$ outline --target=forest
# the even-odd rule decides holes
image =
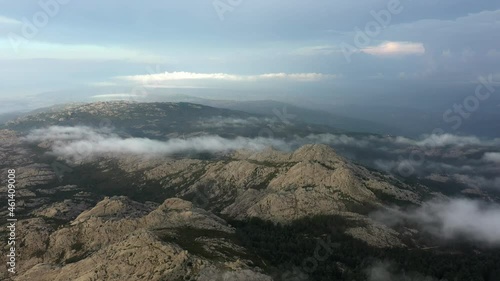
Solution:
[[[251,219],[247,221],[232,221],[231,224],[237,228],[237,236],[241,243],[265,261],[268,266],[268,270],[273,273],[275,280],[291,281],[310,280],[324,281],[339,280],[369,280],[369,269],[381,261],[390,263],[392,274],[403,280],[484,281],[500,281],[500,249],[485,248],[462,241],[447,242],[433,248],[375,248],[344,233],[345,227],[352,227],[352,222],[348,222],[340,216],[320,216],[300,220],[288,225],[277,224],[259,219]]]

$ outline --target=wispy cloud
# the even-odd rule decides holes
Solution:
[[[306,82],[333,79],[337,78],[337,76],[332,74],[312,73],[270,73],[254,75],[242,75],[222,73],[204,73],[182,72],[165,72],[156,74],[143,75],[121,76],[117,78],[121,79],[146,84],[151,84],[163,82],[190,80],[206,80],[229,81],[250,81],[283,80]]]
[[[391,173],[399,174],[402,167],[410,167],[415,174],[434,181],[439,174],[447,184],[456,185],[456,193],[468,188],[479,189],[487,193],[500,189],[500,179],[492,176],[498,168],[499,152],[492,152],[500,143],[498,139],[488,140],[467,136],[445,135],[431,135],[416,140],[400,137],[369,135],[356,136],[341,134],[313,134],[305,136],[289,136],[286,140],[265,138],[222,138],[216,135],[220,128],[240,129],[245,128],[252,129],[276,125],[273,119],[265,117],[233,118],[215,116],[205,120],[195,120],[191,125],[206,136],[202,137],[162,141],[140,138],[123,138],[110,132],[89,128],[53,127],[31,131],[26,140],[41,142],[50,141],[53,152],[63,157],[77,158],[79,154],[96,155],[100,153],[123,154],[141,154],[145,156],[174,154],[179,152],[196,151],[216,152],[249,148],[259,149],[271,146],[282,151],[289,151],[306,144],[318,143],[330,145],[340,154],[359,163]],[[141,97],[123,93],[116,93],[107,95],[95,95],[94,99],[137,99]],[[401,159],[401,155],[412,155],[415,151],[419,153],[411,159]],[[483,158],[471,157],[483,152]]]
[[[475,136],[462,136],[450,134],[432,134],[425,136],[419,140],[414,140],[402,137],[397,137],[395,141],[402,144],[410,144],[420,146],[432,147],[455,146],[478,145],[489,146],[500,145],[500,139],[486,140],[482,140]]]
[[[0,15],[0,25],[21,25],[22,23],[21,21],[11,18],[3,16]]]
[[[483,159],[486,161],[498,163],[500,163],[500,153],[498,152],[489,152],[484,154]]]
[[[422,43],[404,42],[385,42],[379,45],[368,47],[361,49],[362,52],[372,55],[381,56],[395,56],[416,55],[420,55],[425,53],[425,48]]]
[[[181,153],[198,152],[222,152],[241,149],[256,150],[262,150],[269,147],[274,147],[285,149],[289,146],[281,140],[265,138],[251,138],[239,137],[232,139],[228,139],[213,135],[188,138],[184,139],[176,138],[165,141],[161,141],[144,138],[123,138],[106,130],[98,130],[88,127],[69,127],[53,126],[47,128],[34,130],[23,139],[29,142],[49,142],[51,145],[52,153],[58,156],[71,160],[78,161],[90,159],[96,156],[107,155],[121,155],[125,154],[138,155],[149,157]]]
[[[341,49],[335,46],[329,45],[321,45],[319,46],[312,46],[304,47],[297,49],[292,52],[293,55],[309,56],[324,55],[331,55],[337,53],[341,53],[342,51]]]
[[[442,239],[451,239],[464,238],[473,241],[499,245],[500,243],[500,205],[493,203],[488,203],[480,201],[465,199],[451,199],[449,200],[433,200],[425,203],[421,206],[417,208],[405,210],[399,209],[393,209],[377,212],[371,215],[375,219],[391,225],[399,224],[405,221],[419,225],[421,229]]]
[[[140,97],[140,95],[131,94],[123,93],[116,93],[112,94],[104,94],[91,96],[91,98],[96,99],[102,99],[111,100],[115,99],[120,100],[130,98]]]

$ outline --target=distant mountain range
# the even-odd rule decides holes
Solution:
[[[309,102],[301,102],[294,98],[289,101],[263,100],[223,100],[203,98],[203,94],[216,97],[217,89],[198,91],[183,89],[148,89],[146,95],[114,95],[108,93],[127,93],[131,89],[111,88],[84,88],[76,90],[69,91],[48,92],[33,96],[29,101],[30,105],[35,108],[54,103],[70,103],[77,101],[94,102],[98,100],[132,100],[138,102],[187,102],[228,109],[243,111],[248,113],[261,114],[276,117],[282,117],[288,114],[293,117],[299,122],[331,126],[340,130],[351,132],[360,132],[417,137],[421,135],[430,134],[438,127],[446,132],[461,135],[474,135],[479,137],[500,138],[500,113],[499,108],[500,98],[493,94],[487,101],[482,101],[477,109],[462,116],[454,110],[454,104],[463,104],[469,93],[463,89],[455,96],[431,96],[435,103],[429,101],[431,93],[416,93],[406,98],[390,96],[370,97],[355,103],[337,103],[325,97],[328,102],[318,103],[313,99]],[[6,120],[27,113],[8,113],[0,116],[0,123]],[[445,120],[444,114],[451,109]],[[224,90],[227,97],[228,91]]]
[[[292,104],[271,100],[244,101],[224,100],[218,100],[206,99],[185,95],[168,95],[154,94],[154,92],[148,95],[148,99],[157,101],[178,102],[188,102],[210,106],[218,108],[222,108],[269,116],[274,118],[285,119],[289,121],[325,125],[344,131],[349,132],[380,133],[391,133],[395,134],[400,130],[389,127],[382,124],[361,119],[348,117],[320,110],[315,110],[301,107]]]

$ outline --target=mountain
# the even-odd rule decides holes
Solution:
[[[346,225],[357,225],[346,229],[345,234],[376,247],[403,246],[396,232],[355,211],[364,207],[381,205],[389,198],[415,203],[419,202],[420,196],[409,187],[391,177],[370,172],[345,160],[328,147],[321,145],[307,145],[291,153],[268,151],[255,154],[245,150],[235,152],[213,160],[159,158],[155,160],[145,160],[140,157],[111,158],[106,156],[76,165],[67,166],[63,179],[59,181],[57,169],[51,169],[56,165],[65,165],[29,147],[23,147],[13,131],[2,131],[2,138],[9,141],[1,149],[9,154],[4,167],[17,163],[17,191],[20,198],[16,212],[20,218],[17,235],[23,237],[19,255],[23,257],[18,266],[20,275],[14,280],[74,280],[82,276],[102,280],[178,280],[188,278],[196,280],[217,280],[218,276],[240,280],[272,280],[270,276],[274,271],[269,269],[261,258],[242,244],[235,228],[221,217],[234,223],[256,218],[275,222],[290,223],[298,219],[323,215],[339,215],[345,219]],[[388,183],[388,179],[402,186],[398,187]],[[384,198],[377,197],[378,192],[386,194]]]
[[[9,121],[17,118],[23,115],[23,113],[21,112],[13,112],[9,113],[4,113],[0,114],[0,124],[3,124]]]
[[[382,123],[373,122],[372,119],[363,119],[354,117],[350,114],[342,112],[342,114],[336,114],[334,108],[329,111],[325,110],[311,109],[284,102],[268,100],[243,101],[206,99],[187,95],[175,94],[164,95],[164,94],[153,92],[147,97],[153,100],[175,102],[188,102],[221,108],[247,112],[255,114],[279,117],[311,124],[315,124],[326,125],[343,131],[388,134],[397,134],[404,131],[393,127],[387,126]]]
[[[391,260],[403,270],[451,280],[496,280],[496,265],[500,260],[500,254],[495,247],[486,247],[466,240],[450,241],[443,237],[438,238],[411,221],[391,224],[379,220],[376,214],[391,210],[394,221],[402,210],[419,210],[431,200],[449,200],[446,196],[418,182],[411,182],[352,162],[329,145],[313,143],[282,147],[280,142],[262,142],[258,128],[264,124],[283,136],[330,132],[331,128],[298,123],[282,124],[259,115],[186,103],[142,103],[108,102],[65,106],[23,117],[6,125],[6,129],[0,130],[1,178],[7,178],[8,169],[16,168],[16,195],[17,275],[7,274],[5,266],[0,272],[2,280],[92,280],[333,280],[370,280],[370,272],[377,269],[377,260]],[[0,199],[6,202],[8,193],[5,185],[0,188]],[[213,138],[196,141],[201,133]],[[0,215],[8,216],[10,211],[2,208]],[[226,137],[221,139],[212,136],[219,133]],[[214,144],[218,149],[211,149],[206,143]],[[80,151],[79,144],[91,150]],[[244,144],[234,146],[234,139]],[[105,120],[102,128],[95,128]],[[182,153],[170,147],[181,148]],[[6,226],[2,225],[4,238]]]
[[[56,230],[42,219],[29,219],[25,221],[19,231],[27,237],[24,241],[26,246],[22,250],[23,256],[30,257],[24,264],[32,264],[15,280],[76,280],[83,277],[100,280],[185,280],[191,278],[198,280],[215,280],[223,276],[230,276],[239,280],[271,280],[271,278],[255,270],[252,261],[248,259],[248,253],[230,240],[236,231],[221,219],[204,210],[193,207],[191,203],[180,199],[167,199],[161,205],[150,203],[142,204],[123,197],[106,197],[92,208],[81,213],[68,225]]]
[[[203,134],[209,131],[226,137],[233,136],[267,136],[271,130],[274,137],[288,136],[292,133],[299,135],[336,130],[330,126],[308,124],[295,120],[284,122],[278,118],[272,118],[262,115],[190,103],[164,103],[160,102],[142,103],[120,101],[101,102],[86,104],[74,104],[60,105],[32,112],[32,114],[12,120],[2,126],[2,128],[23,131],[55,125],[62,126],[70,126],[111,127],[122,135],[160,139],[168,138],[169,134],[180,135],[190,135]]]

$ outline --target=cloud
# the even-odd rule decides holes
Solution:
[[[456,146],[477,145],[492,146],[500,144],[500,139],[486,140],[482,140],[475,136],[461,136],[450,134],[433,134],[431,135],[427,135],[417,141],[403,137],[396,137],[396,143],[404,144],[408,144],[420,146],[425,147],[431,147]]]
[[[111,132],[109,128],[95,129],[90,127],[80,126],[74,127],[52,126],[47,128],[32,130],[23,140],[30,142],[42,142],[49,143],[53,154],[69,159],[80,160],[84,158],[107,154],[115,155],[126,154],[142,155],[148,157],[159,155],[168,155],[191,152],[224,152],[233,150],[244,149],[259,151],[271,147],[285,152],[309,143],[320,143],[332,145],[339,144],[348,144],[358,146],[367,146],[367,141],[357,141],[353,138],[343,135],[322,134],[303,137],[296,137],[288,141],[278,139],[258,137],[254,138],[238,137],[231,139],[225,138],[215,135],[210,135],[187,138],[173,138],[166,141],[162,141],[143,138],[123,138]],[[260,122],[273,122],[267,118],[260,119],[256,118],[243,119],[219,118],[214,118],[198,123],[202,127],[224,126],[237,127],[256,125]]]
[[[418,141],[416,144],[420,146],[440,147],[444,146],[453,145],[461,146],[468,145],[478,145],[482,143],[480,139],[474,136],[460,136],[449,134],[442,134],[438,135],[434,134],[426,137],[422,140]]]
[[[451,199],[447,200],[434,200],[424,203],[420,207],[406,210],[396,209],[391,209],[377,212],[372,214],[372,218],[390,225],[395,225],[406,221],[407,222],[418,224],[421,229],[439,238],[451,240],[460,238],[488,244],[500,245],[500,205],[493,203],[488,203],[480,201],[467,199]]]
[[[135,98],[139,98],[141,97],[140,95],[123,93],[115,93],[113,94],[104,94],[91,96],[90,98],[95,99],[118,100],[129,99]]]
[[[425,48],[422,43],[404,42],[385,42],[377,46],[367,47],[362,49],[361,51],[368,54],[372,55],[381,56],[395,56],[416,55],[420,55],[425,53]]]
[[[22,23],[22,22],[15,19],[3,16],[0,16],[0,25],[21,25]]]
[[[339,48],[331,45],[322,45],[318,46],[313,46],[303,47],[295,50],[291,53],[292,55],[307,56],[327,55],[331,55],[336,53],[340,53],[343,51]]]
[[[90,86],[99,87],[104,87],[117,86],[118,84],[114,82],[108,81],[104,81],[100,82],[93,82],[89,83]]]
[[[492,178],[488,178],[481,176],[470,175],[460,174],[452,174],[454,175],[450,177],[457,182],[462,183],[472,188],[474,188],[495,189],[500,190],[500,177]],[[471,171],[474,172],[474,169]]]
[[[277,80],[285,80],[292,81],[309,82],[323,80],[334,79],[338,76],[332,74],[312,73],[293,73],[289,74],[285,73],[271,73],[255,75],[241,75],[222,73],[204,73],[182,72],[166,72],[162,73],[143,75],[123,76],[117,77],[120,79],[145,84],[176,81],[197,80],[235,81],[248,81],[252,82],[256,81]]]
[[[203,133],[191,138],[173,138],[166,141],[162,141],[140,138],[124,138],[105,130],[77,127],[53,127],[31,131],[26,139],[30,141],[48,142],[56,155],[72,159],[97,155],[101,153],[120,154],[135,154],[147,156],[166,155],[194,151],[218,152],[248,148],[258,150],[271,146],[279,150],[290,151],[306,144],[322,143],[332,146],[339,154],[360,164],[400,176],[415,175],[434,181],[436,175],[446,178],[451,192],[459,192],[465,188],[481,189],[486,194],[500,189],[500,178],[495,178],[497,166],[495,161],[500,153],[490,151],[498,145],[498,140],[484,140],[469,136],[443,135],[426,136],[418,140],[399,137],[368,135],[324,134],[312,134],[304,136],[290,135],[286,140],[269,138],[223,138],[216,135],[220,128],[227,128],[251,132],[255,128],[267,127],[276,128],[280,127],[281,123],[272,118],[264,117],[235,118],[215,116],[205,120],[194,120],[192,126]],[[133,99],[137,97],[118,94],[113,96],[99,95],[95,97]],[[481,159],[474,155],[484,155]]]
[[[317,134],[306,137],[305,139],[317,142],[333,144],[339,144],[360,147],[373,147],[371,148],[387,151],[393,151],[396,147],[403,148],[410,148],[411,146],[443,148],[448,146],[461,148],[465,146],[492,147],[500,145],[500,139],[481,139],[475,136],[461,136],[450,134],[440,134],[424,135],[418,139],[414,139],[398,136],[386,136],[370,135],[353,137],[343,134]]]
[[[500,153],[498,152],[488,152],[484,154],[483,159],[483,160],[491,162],[500,163]]]
[[[175,138],[164,141],[153,140],[145,138],[123,138],[104,129],[97,130],[89,127],[69,127],[54,126],[44,129],[37,129],[30,132],[24,139],[29,142],[50,142],[52,153],[57,156],[72,160],[78,161],[102,155],[121,155],[125,154],[138,155],[149,157],[194,152],[223,152],[240,149],[257,150],[262,150],[269,147],[274,147],[285,150],[288,149],[288,145],[284,142],[280,140],[265,138],[249,138],[239,137],[232,139],[228,139],[213,135],[189,138],[185,139]]]

